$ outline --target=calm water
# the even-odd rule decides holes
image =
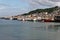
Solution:
[[[60,23],[51,23],[37,22],[25,22],[19,21],[5,20],[0,20],[0,40],[60,40]]]

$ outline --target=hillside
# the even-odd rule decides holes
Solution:
[[[37,9],[24,14],[21,15],[28,15],[38,13],[45,12],[52,13],[54,11],[60,10],[60,7],[56,6],[55,7],[43,9]]]

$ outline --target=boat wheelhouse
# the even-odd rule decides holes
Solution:
[[[60,15],[56,16],[54,18],[55,22],[60,22]]]

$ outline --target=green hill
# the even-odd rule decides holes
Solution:
[[[43,9],[38,9],[28,12],[30,13],[21,14],[24,15],[28,15],[38,13],[45,12],[52,13],[54,11],[58,10],[59,8],[60,7],[56,6],[55,7]]]

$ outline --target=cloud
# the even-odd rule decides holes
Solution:
[[[38,5],[39,7],[42,6],[51,7],[56,6],[60,6],[60,0],[24,0],[27,2],[33,7]]]
[[[4,4],[0,3],[0,10],[2,10],[8,8],[9,5]]]
[[[32,10],[43,8],[52,7],[56,6],[60,6],[60,0],[18,0],[22,2],[15,1],[17,2],[13,1],[15,3],[13,3],[10,1],[7,2],[9,3],[3,2],[1,2],[0,5],[0,16],[3,15],[9,15],[13,14],[11,15],[20,14],[31,11]]]
[[[60,2],[60,0],[48,0],[51,1],[56,2]]]
[[[19,14],[21,10],[20,9],[20,8],[13,6],[13,7],[9,5],[0,3],[0,16],[8,16],[17,15],[18,12]],[[21,11],[21,13],[22,13],[22,12]]]

